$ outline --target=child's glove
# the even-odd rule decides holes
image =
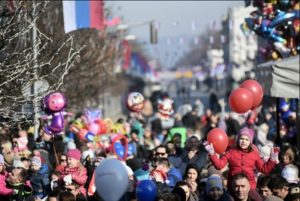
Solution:
[[[65,176],[64,176],[63,180],[66,186],[67,185],[71,185],[72,183],[72,176],[71,175],[67,175]]]
[[[274,146],[271,150],[270,159],[273,161],[278,161],[278,160],[280,149],[281,148],[277,147]]]
[[[212,143],[210,143],[206,141],[203,143],[203,144],[205,148],[209,153],[210,154],[212,155],[215,154],[215,151],[213,146]]]

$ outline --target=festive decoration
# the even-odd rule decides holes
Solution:
[[[232,110],[237,113],[244,113],[251,109],[253,105],[253,97],[250,91],[246,89],[242,88],[239,88],[232,91],[229,97],[229,105],[231,109]]]
[[[142,110],[144,106],[144,102],[145,100],[143,95],[138,92],[133,92],[129,94],[127,100],[127,106],[130,111],[137,112],[141,112],[141,110]]]
[[[228,144],[228,137],[226,133],[222,129],[218,128],[215,128],[210,131],[209,132],[207,137],[207,141],[212,144],[216,153],[220,154],[224,153],[227,148]]]
[[[248,89],[251,93],[253,98],[253,104],[251,108],[252,110],[259,106],[263,98],[263,89],[261,85],[255,80],[246,80],[239,86],[242,88]]]
[[[115,159],[106,159],[101,162],[101,164],[96,168],[95,173],[95,178],[96,190],[98,194],[103,200],[108,201],[118,201],[121,197],[126,191],[129,183],[128,174],[126,169],[124,165],[119,161]]]
[[[157,189],[155,183],[151,180],[142,180],[138,185],[136,189],[136,193],[138,201],[154,201],[156,197],[157,191]]]
[[[174,113],[173,104],[173,100],[170,99],[170,98],[166,98],[162,100],[159,100],[158,103],[158,111],[162,117],[164,119],[168,119],[170,115],[172,115]]]
[[[117,156],[119,160],[126,160],[128,153],[128,140],[126,136],[124,135],[120,135],[120,134],[112,137],[112,149],[113,153]]]
[[[274,60],[299,54],[300,50],[300,45],[299,20],[300,14],[299,10],[300,6],[300,2],[296,0],[288,0],[286,1],[254,1],[252,6],[257,7],[257,10],[251,13],[251,17],[245,18],[245,23],[241,27],[243,32],[248,35],[250,32],[250,30],[255,32],[259,36],[267,40],[273,47],[268,52],[267,56],[271,57]],[[250,5],[248,2],[246,5]]]
[[[58,92],[52,92],[45,96],[42,100],[42,108],[48,116],[47,115],[47,119],[51,119],[51,123],[46,125],[44,128],[44,130],[46,133],[51,135],[58,134],[62,132],[64,128],[64,115],[68,114],[64,111],[65,106],[66,108],[67,102],[66,98],[62,93]]]

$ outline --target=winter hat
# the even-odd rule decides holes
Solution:
[[[291,187],[290,192],[290,196],[288,197],[292,200],[299,198],[300,198],[300,188],[298,184],[297,186]]]
[[[251,143],[253,143],[254,133],[255,132],[251,129],[247,127],[243,127],[239,132],[238,137],[239,138],[243,135],[245,135],[249,137]]]
[[[4,158],[2,154],[0,154],[0,164],[4,164],[5,162],[4,163]]]
[[[76,145],[73,140],[70,140],[67,144],[67,148],[68,150],[75,149],[76,149]]]
[[[211,175],[213,176],[209,176],[207,179],[206,186],[206,193],[208,193],[212,188],[216,188],[223,189],[223,186],[221,177],[216,175]]]
[[[35,156],[31,159],[31,163],[37,165],[35,166],[41,167],[42,166],[41,159],[39,157]]]
[[[25,168],[25,167],[21,160],[20,159],[16,159],[13,161],[13,165],[11,165],[15,168]]]
[[[283,169],[281,173],[281,176],[286,179],[289,183],[295,183],[295,184],[299,182],[299,178],[298,175],[299,171],[297,167],[298,166],[296,166],[292,164],[288,164],[290,165],[286,165]]]
[[[67,157],[72,158],[78,160],[80,160],[81,156],[81,152],[77,149],[71,149],[67,152],[66,156],[67,154]]]
[[[264,201],[284,201],[282,199],[274,195],[270,195],[272,196],[268,196]]]

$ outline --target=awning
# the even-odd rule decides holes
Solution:
[[[275,97],[290,98],[300,98],[300,66],[299,55],[292,57],[278,61],[274,61],[261,64],[256,68],[256,75],[257,79],[264,89],[264,95]]]

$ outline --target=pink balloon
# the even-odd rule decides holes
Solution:
[[[263,89],[261,85],[255,80],[245,80],[240,86],[240,88],[244,88],[248,90],[252,93],[253,99],[253,104],[251,108],[252,110],[259,106],[263,98]]]
[[[229,105],[231,109],[232,110],[237,113],[244,113],[251,109],[253,105],[253,98],[252,93],[248,90],[243,88],[239,88],[232,91],[229,97]]]
[[[90,128],[89,126],[89,131],[96,135],[99,133],[100,129],[100,128],[99,124],[95,123],[91,123]]]

